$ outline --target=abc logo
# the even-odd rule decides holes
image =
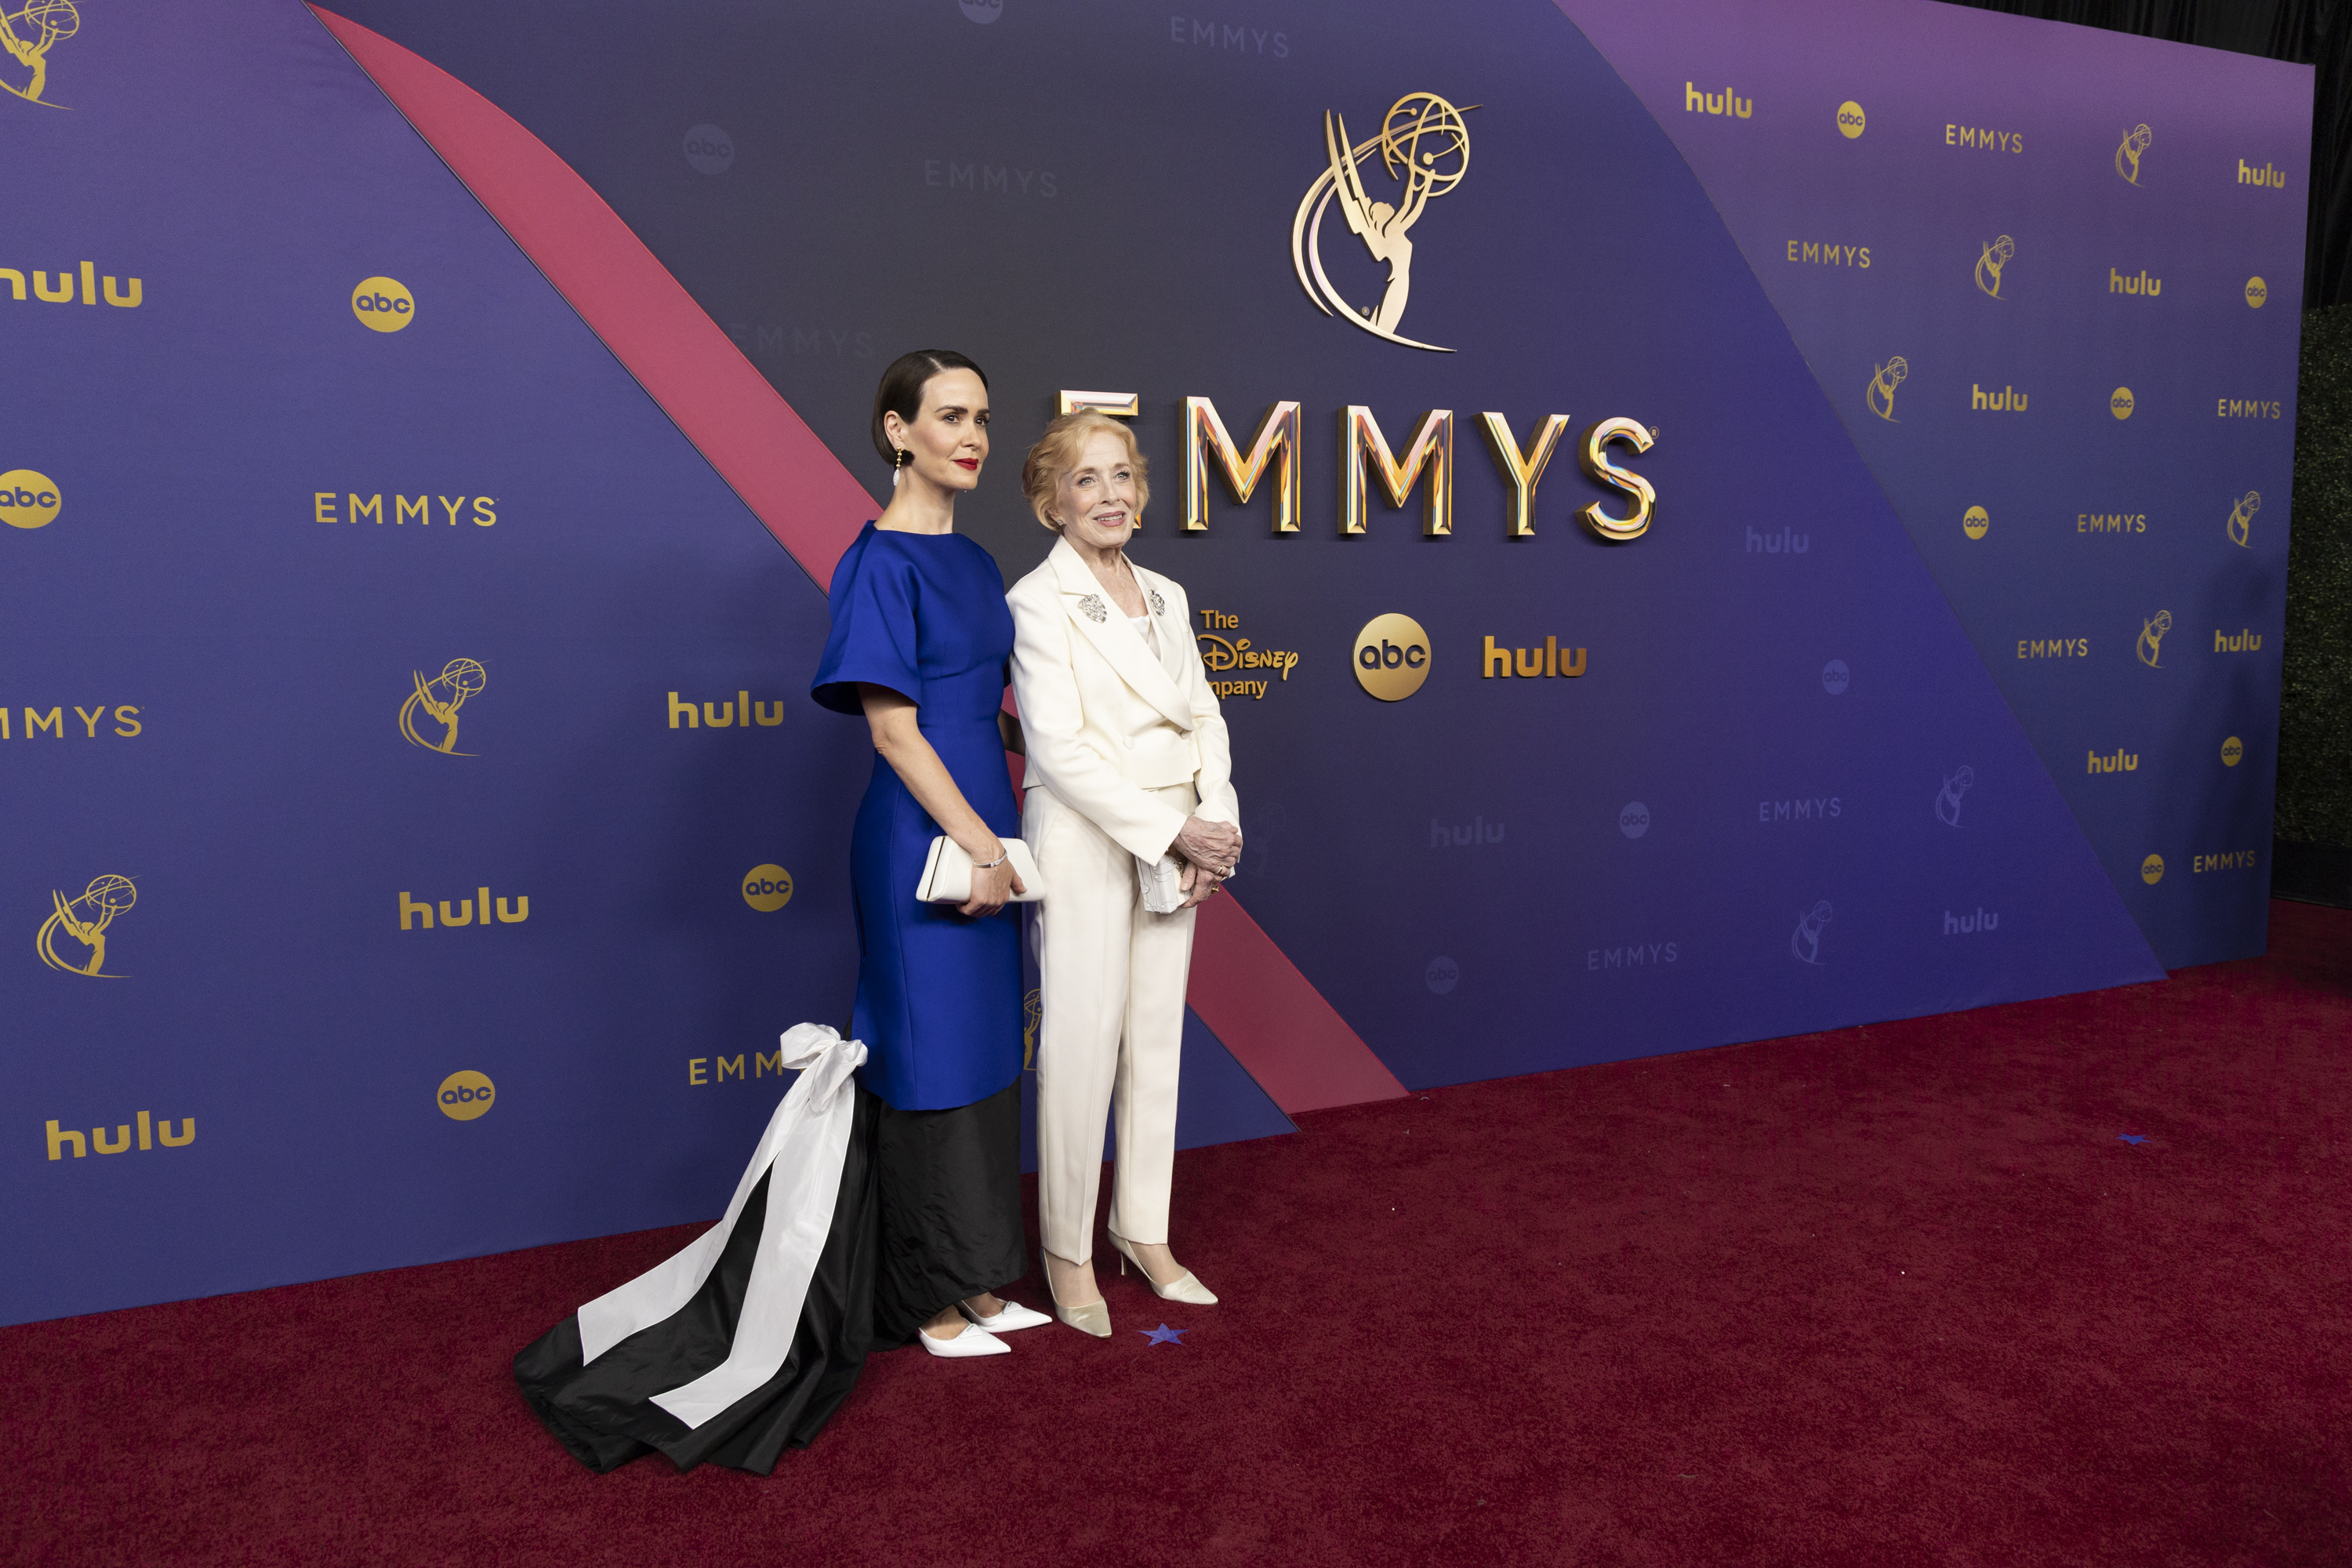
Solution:
[[[1433,994],[1442,995],[1450,993],[1457,985],[1460,976],[1459,965],[1449,957],[1440,955],[1431,960],[1425,970],[1424,978],[1428,989]]]
[[[723,174],[731,164],[734,155],[731,139],[721,128],[706,123],[694,126],[686,133],[683,147],[685,158],[692,167],[708,175]]]
[[[1824,666],[1821,678],[1824,690],[1831,695],[1842,694],[1850,686],[1851,677],[1849,668],[1843,659],[1832,659]]]
[[[2243,757],[2243,747],[2240,737],[2231,736],[2225,739],[2221,749],[2220,756],[2225,766],[2235,767]]]
[[[0,521],[16,529],[33,530],[46,526],[58,515],[62,499],[55,482],[38,472],[27,469],[15,469],[0,474]]]
[[[792,897],[793,887],[790,875],[783,868],[773,864],[762,864],[753,868],[745,875],[740,889],[743,899],[754,910],[772,912],[783,908]]]
[[[2159,882],[2164,875],[2165,864],[2161,857],[2155,854],[2149,854],[2143,862],[2139,870],[2145,884],[2152,886]]]
[[[1964,532],[1970,540],[1981,540],[1989,531],[1990,522],[1988,511],[1980,506],[1971,506],[1964,512],[1963,522]]]
[[[360,322],[377,332],[401,331],[415,318],[415,301],[408,289],[396,279],[379,276],[362,280],[352,295],[352,307]]]
[[[1639,839],[1648,831],[1651,824],[1651,815],[1643,803],[1634,802],[1627,805],[1621,809],[1617,822],[1620,830],[1628,839]]]
[[[1422,626],[1409,616],[1391,613],[1377,616],[1364,626],[1356,637],[1351,663],[1360,684],[1370,694],[1383,701],[1399,701],[1416,692],[1426,679],[1431,661],[1429,640]]]
[[[2267,285],[2263,278],[2256,276],[2250,279],[2245,286],[2244,298],[2250,308],[2259,309],[2265,303],[2267,297]]]
[[[1862,107],[1853,100],[1840,104],[1836,112],[1836,124],[1842,134],[1848,139],[1856,139],[1863,135],[1866,126],[1866,116]]]
[[[436,1092],[436,1102],[443,1114],[455,1121],[466,1121],[478,1119],[490,1110],[495,1095],[494,1085],[485,1074],[468,1069],[455,1072],[443,1080]]]
[[[2110,397],[2110,409],[2116,420],[2126,420],[2131,417],[2135,407],[2134,395],[2128,387],[2117,387]]]

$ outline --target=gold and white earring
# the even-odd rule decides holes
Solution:
[[[895,453],[893,473],[893,489],[898,488],[902,480],[904,466],[908,455],[907,449],[902,447],[895,447]]]

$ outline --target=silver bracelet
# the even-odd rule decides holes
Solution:
[[[1009,858],[1009,847],[1000,841],[1000,847],[1003,851],[997,859],[987,862],[973,861],[974,869],[994,868],[1004,865]]]

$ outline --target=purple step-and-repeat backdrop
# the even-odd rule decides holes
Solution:
[[[883,487],[864,428],[877,371],[906,347],[959,346],[991,371],[999,460],[960,521],[1016,577],[1045,553],[1010,472],[1065,390],[1129,394],[1158,486],[1137,554],[1187,584],[1227,707],[1250,846],[1239,896],[1306,977],[1406,1084],[1455,1082],[2141,980],[2263,947],[2311,82],[2308,69],[1928,4],[1271,4],[1230,14],[1090,0],[906,0],[830,9],[594,3],[350,0],[346,13],[477,88],[586,178],[856,474]],[[20,374],[0,451],[0,931],[16,931],[6,985],[2,1320],[19,1321],[672,1223],[714,1213],[781,1079],[759,1056],[793,1022],[845,1016],[854,968],[845,846],[868,760],[859,730],[804,699],[826,617],[813,584],[305,8],[276,0],[183,13],[54,0],[11,18],[0,312]],[[1195,1019],[1185,1071],[1189,1142],[1283,1131],[1283,1116]],[[1246,455],[1264,430],[1265,470],[1238,500],[1214,436]]]

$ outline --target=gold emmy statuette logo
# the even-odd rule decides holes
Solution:
[[[1396,702],[1412,695],[1425,681],[1431,662],[1430,641],[1421,626],[1408,616],[1393,613],[1378,616],[1365,625],[1355,640],[1351,664],[1360,683],[1368,693],[1383,701]]]
[[[0,50],[30,73],[28,81],[21,87],[12,80],[0,79],[0,86],[21,99],[48,107],[64,107],[45,102],[42,96],[47,83],[47,54],[54,44],[75,36],[80,21],[73,0],[31,0],[16,12],[0,15]]]
[[[2003,234],[1994,241],[1984,245],[1974,272],[1976,286],[1990,297],[2000,298],[2002,268],[2014,256],[2015,243],[2011,237]]]
[[[2118,386],[2111,395],[2109,407],[2114,417],[2119,421],[2128,420],[2132,416],[2136,405],[2133,392],[2126,386]]]
[[[1888,422],[1897,422],[1893,412],[1895,391],[1908,374],[1907,363],[1901,355],[1892,357],[1884,366],[1874,366],[1874,377],[1866,390],[1866,403],[1871,412]]]
[[[2160,611],[2153,617],[2145,620],[2136,646],[2136,652],[2141,662],[2152,668],[2159,668],[2160,641],[2174,625],[2169,611]]]
[[[741,896],[750,907],[761,912],[773,912],[782,909],[789,902],[793,891],[793,880],[785,868],[772,863],[762,863],[746,873],[740,887]]]
[[[413,745],[451,755],[474,755],[454,751],[458,731],[458,711],[467,700],[486,689],[487,678],[483,667],[474,659],[462,658],[447,661],[440,674],[429,680],[417,671],[412,671],[413,689],[399,710],[399,728],[404,738]],[[443,726],[444,732],[437,741],[427,741],[415,727],[419,711]]]
[[[2252,518],[2261,507],[2261,498],[2258,491],[2250,490],[2246,496],[2234,503],[2233,510],[2227,521],[2227,534],[2231,542],[2242,547],[2251,547],[2250,528]]]
[[[353,290],[351,306],[361,323],[373,331],[387,333],[400,331],[415,319],[415,304],[410,290],[398,280],[383,275],[363,279]]]
[[[52,891],[54,911],[41,925],[37,935],[37,948],[44,963],[52,969],[97,978],[117,978],[101,973],[106,955],[106,932],[113,919],[135,905],[136,889],[130,878],[109,874],[94,879],[80,896],[68,901],[60,891]],[[89,955],[84,963],[72,963],[57,953],[53,941],[61,932],[82,945]]]
[[[2241,739],[2233,735],[2226,738],[2221,748],[2220,756],[2224,766],[2234,767],[2242,761],[2243,754],[2243,746]]]
[[[1024,1071],[1034,1071],[1035,1048],[1042,1020],[1042,991],[1033,988],[1025,995],[1024,1005]]]
[[[0,521],[14,528],[28,531],[40,529],[55,520],[61,508],[61,495],[56,482],[34,470],[20,468],[0,473]]]
[[[2267,300],[2267,285],[2263,278],[2256,276],[2249,279],[2245,287],[2244,295],[2246,302],[2250,308],[2260,309]]]
[[[442,1113],[454,1121],[469,1121],[482,1117],[491,1109],[495,1096],[495,1089],[491,1079],[478,1071],[465,1069],[451,1074],[442,1081],[436,1092],[436,1101]]]
[[[2140,157],[2152,143],[2152,132],[2147,124],[2141,123],[2126,133],[2115,155],[2116,172],[2127,182],[2137,185],[2140,170]]]
[[[1407,234],[1431,198],[1449,194],[1466,174],[1470,141],[1462,116],[1478,104],[1461,110],[1435,93],[1415,92],[1400,99],[1388,111],[1378,135],[1349,146],[1343,119],[1334,110],[1325,113],[1327,166],[1310,185],[1295,214],[1292,249],[1297,279],[1318,308],[1392,342],[1434,352],[1454,352],[1402,336],[1397,331],[1410,291],[1412,247]],[[1360,238],[1373,259],[1388,264],[1390,280],[1379,304],[1360,310],[1349,305],[1328,278],[1319,251],[1320,227],[1325,210],[1336,197],[1351,231]],[[1360,165],[1376,151],[1385,171],[1401,184],[1396,203],[1371,199],[1362,184]]]
[[[1861,137],[1866,129],[1866,115],[1858,102],[1849,100],[1840,104],[1836,111],[1835,123],[1842,135],[1850,140]]]
[[[1982,506],[1971,506],[1965,511],[1962,521],[1964,532],[1970,540],[1981,540],[1989,532],[1990,522],[1988,511]]]
[[[2140,869],[2142,879],[2147,884],[2152,886],[2160,881],[2164,874],[2165,863],[2159,855],[2150,854],[2143,861]]]

